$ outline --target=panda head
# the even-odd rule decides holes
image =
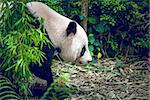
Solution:
[[[72,62],[76,61],[74,62],[86,63],[90,62],[92,59],[92,58],[89,51],[88,46],[88,39],[86,34],[82,27],[76,22],[74,21],[70,21],[68,25],[65,33],[65,37],[66,37],[62,43],[62,45],[60,45],[61,50],[60,55],[65,61],[70,61]]]
[[[65,17],[56,12],[50,8],[46,5],[40,2],[29,2],[31,3],[27,3],[27,7],[30,11],[35,17],[40,17],[44,19],[44,25],[48,34],[49,37],[53,43],[55,47],[60,49],[60,53],[59,53],[61,58],[65,61],[75,62],[78,63],[78,62],[83,63],[87,63],[93,60],[92,59],[92,58],[89,51],[88,46],[88,39],[86,33],[82,27],[75,21]]]

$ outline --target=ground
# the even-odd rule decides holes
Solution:
[[[109,59],[101,59],[97,64],[82,66],[73,65],[65,63],[63,63],[59,61],[54,61],[53,64],[52,68],[55,76],[56,77],[62,74],[63,73],[68,73],[71,75],[70,80],[71,81],[67,82],[67,86],[74,91],[73,95],[67,100],[109,100],[113,99],[118,100],[147,100],[150,98],[149,91],[150,93],[149,86],[149,76],[150,66],[149,68],[150,63],[148,60],[142,61],[135,61],[131,63],[124,63],[119,60]]]

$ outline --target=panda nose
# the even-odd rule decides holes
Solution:
[[[89,60],[89,61],[86,62],[88,63],[93,62],[91,61],[93,60]]]

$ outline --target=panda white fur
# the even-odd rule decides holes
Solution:
[[[67,18],[61,15],[50,8],[46,5],[40,2],[30,2],[26,4],[28,9],[29,9],[32,14],[36,17],[40,17],[44,19],[44,25],[48,34],[49,37],[56,48],[60,48],[61,52],[60,53],[61,58],[65,61],[78,62],[83,63],[87,63],[92,60],[92,58],[89,51],[88,46],[88,39],[85,31],[84,30],[77,22]]]

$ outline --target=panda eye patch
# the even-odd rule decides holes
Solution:
[[[86,47],[84,46],[81,51],[80,53],[80,57],[82,57],[84,54],[86,50]]]

